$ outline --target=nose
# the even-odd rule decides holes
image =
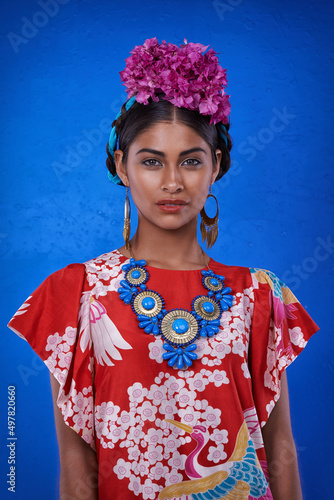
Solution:
[[[162,182],[162,186],[161,187],[163,191],[171,193],[176,193],[182,191],[184,186],[183,185],[182,175],[178,166],[167,166],[164,171]]]

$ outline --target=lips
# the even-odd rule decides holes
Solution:
[[[176,213],[182,210],[185,205],[186,207],[187,203],[187,202],[183,200],[177,199],[162,199],[164,200],[160,200],[156,203],[159,209],[165,212],[170,213]]]
[[[175,205],[173,206],[182,205],[186,205],[187,203],[186,201],[178,199],[162,199],[164,200],[159,200],[157,203],[157,205]]]

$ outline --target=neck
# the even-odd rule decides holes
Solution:
[[[209,258],[203,251],[200,246],[197,239],[197,224],[192,227],[187,228],[183,226],[181,229],[167,231],[157,227],[150,228],[149,235],[139,222],[137,230],[131,241],[131,252],[124,247],[120,248],[120,252],[129,257],[132,256],[137,260],[142,259],[146,260],[147,264],[154,267],[166,269],[183,270],[202,269],[208,264]]]

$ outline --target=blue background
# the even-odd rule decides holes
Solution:
[[[266,268],[276,273],[289,285],[321,329],[302,354],[288,370],[293,427],[299,458],[305,500],[329,499],[332,495],[333,403],[332,313],[333,309],[333,108],[332,28],[334,19],[332,1],[227,0],[219,2],[192,0],[132,1],[52,0],[53,8],[45,13],[46,0],[4,1],[1,19],[1,64],[3,77],[1,84],[1,212],[0,250],[2,263],[1,353],[0,402],[1,469],[0,490],[2,498],[13,498],[6,488],[7,460],[7,385],[16,385],[17,400],[16,499],[56,499],[59,468],[48,372],[29,346],[6,328],[6,323],[31,292],[52,272],[72,262],[82,262],[121,245],[124,190],[107,182],[104,151],[110,125],[126,96],[118,75],[132,47],[152,37],[180,44],[184,39],[210,45],[218,52],[222,65],[227,68],[232,107],[231,134],[234,140],[231,172],[213,188],[221,207],[219,241],[211,252],[212,257],[225,263]]]

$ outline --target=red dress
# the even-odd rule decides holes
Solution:
[[[219,332],[214,337],[196,340],[198,358],[187,371],[171,367],[162,359],[163,343],[161,337],[148,334],[139,328],[136,314],[121,300],[117,291],[123,276],[121,266],[128,260],[116,250],[84,264],[73,264],[50,275],[23,304],[9,323],[10,328],[27,340],[59,382],[60,388],[57,403],[63,414],[65,422],[96,450],[99,466],[99,499],[175,499],[192,500],[233,498],[244,499],[273,499],[267,483],[266,459],[261,430],[280,395],[280,375],[303,349],[311,335],[319,329],[291,292],[274,274],[267,271],[224,265],[211,260],[209,264],[214,273],[225,276],[225,285],[231,287],[234,298],[234,305],[222,315]],[[182,271],[163,270],[146,266],[150,276],[147,285],[164,298],[166,309],[181,308],[189,310],[195,296],[205,294],[200,270]]]

